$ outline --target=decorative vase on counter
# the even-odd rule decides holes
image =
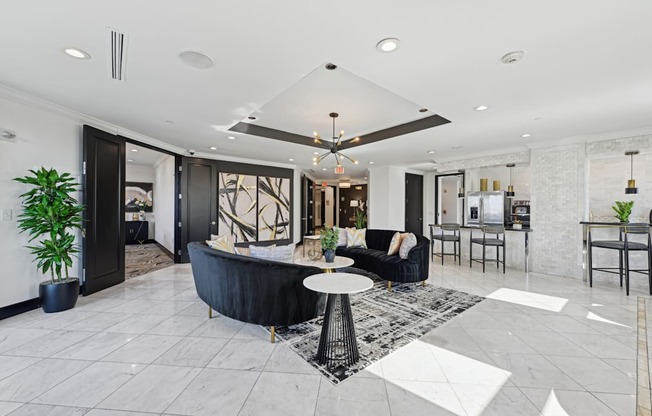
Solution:
[[[333,263],[334,261],[335,255],[335,251],[333,250],[325,250],[324,253],[324,257],[326,262],[329,263]]]
[[[482,192],[486,192],[488,189],[488,179],[486,178],[481,178],[480,181],[480,191]]]
[[[138,214],[139,216],[139,220],[144,221],[145,219],[145,212],[141,210]]]

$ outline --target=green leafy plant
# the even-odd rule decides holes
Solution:
[[[320,231],[321,239],[320,237],[321,242],[321,246],[323,250],[335,250],[339,239],[339,230],[335,227],[333,228],[329,227],[325,227]]]
[[[356,211],[355,218],[355,226],[357,229],[361,229],[365,228],[366,224],[366,217],[363,211],[359,209]]]
[[[616,213],[615,217],[619,219],[620,222],[628,222],[635,201],[615,201],[615,205],[611,207]]]
[[[82,229],[82,219],[80,215],[84,208],[70,195],[76,191],[79,185],[69,173],[60,174],[54,169],[46,169],[42,167],[38,171],[30,170],[31,175],[20,178],[14,178],[14,181],[33,186],[31,190],[20,195],[22,202],[22,212],[18,217],[18,226],[21,233],[26,232],[30,235],[29,242],[39,239],[38,244],[26,246],[36,258],[38,269],[45,274],[50,273],[52,283],[63,283],[62,274],[68,279],[73,257],[80,251],[75,242],[75,237],[70,231],[74,229]]]

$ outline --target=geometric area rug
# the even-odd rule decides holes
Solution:
[[[360,360],[351,367],[340,364],[330,367],[318,364],[316,357],[323,319],[323,315],[301,324],[276,328],[276,336],[333,383],[337,384],[396,350],[419,338],[452,318],[485,299],[482,297],[450,289],[429,285],[423,286],[419,283],[395,284],[391,292],[387,292],[387,281],[380,279],[373,275],[374,284],[373,288],[361,293],[350,295],[350,299],[356,335],[360,356]]]

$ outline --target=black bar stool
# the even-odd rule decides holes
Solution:
[[[503,275],[505,272],[505,230],[503,226],[491,225],[486,225],[481,228],[482,234],[482,238],[473,238],[473,229],[471,229],[470,240],[470,267],[472,267],[472,263],[474,262],[482,263],[483,267],[483,274],[485,271],[485,263],[494,261],[486,258],[486,246],[496,247],[496,260],[495,260],[498,269],[502,263],[503,267]],[[483,249],[482,259],[474,259],[472,254],[473,244],[481,245]],[[502,246],[502,261],[500,260],[499,253]],[[490,236],[495,234],[495,238]]]
[[[589,227],[588,238],[588,252],[589,282],[591,288],[593,281],[593,270],[598,271],[620,275],[620,285],[622,288],[623,282],[623,276],[625,281],[626,295],[629,296],[629,292],[630,272],[648,275],[649,292],[652,296],[652,244],[650,232],[650,225],[643,223],[638,224],[633,223],[624,226],[620,226],[619,240],[600,240],[592,241],[592,235],[591,228],[608,228],[610,227],[599,226]],[[594,248],[617,250],[619,255],[619,267],[593,267],[593,261],[592,256]],[[629,253],[634,251],[643,251],[647,252],[648,262],[648,269],[631,269]],[[645,242],[630,241],[632,236],[642,236],[646,236]]]
[[[458,264],[461,264],[460,230],[460,225],[456,223],[444,223],[439,226],[441,232],[436,234],[433,227],[430,228],[432,245],[431,250],[431,259],[434,259],[434,256],[439,256],[442,260],[442,266],[444,263],[444,256],[451,255],[458,259]],[[444,247],[446,242],[453,242],[454,253],[445,253]],[[435,252],[435,240],[441,241],[441,254]]]

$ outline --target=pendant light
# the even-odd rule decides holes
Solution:
[[[627,187],[625,189],[625,193],[628,194],[636,194],[638,193],[638,189],[636,186],[635,181],[633,178],[633,156],[639,154],[639,150],[631,150],[631,151],[624,152],[626,156],[630,156],[630,178],[627,183]]]
[[[510,170],[510,182],[508,186],[508,191],[507,189],[506,196],[509,198],[513,198],[515,195],[514,189],[512,184],[513,182],[513,169],[516,165],[514,163],[510,163],[506,165]]]

